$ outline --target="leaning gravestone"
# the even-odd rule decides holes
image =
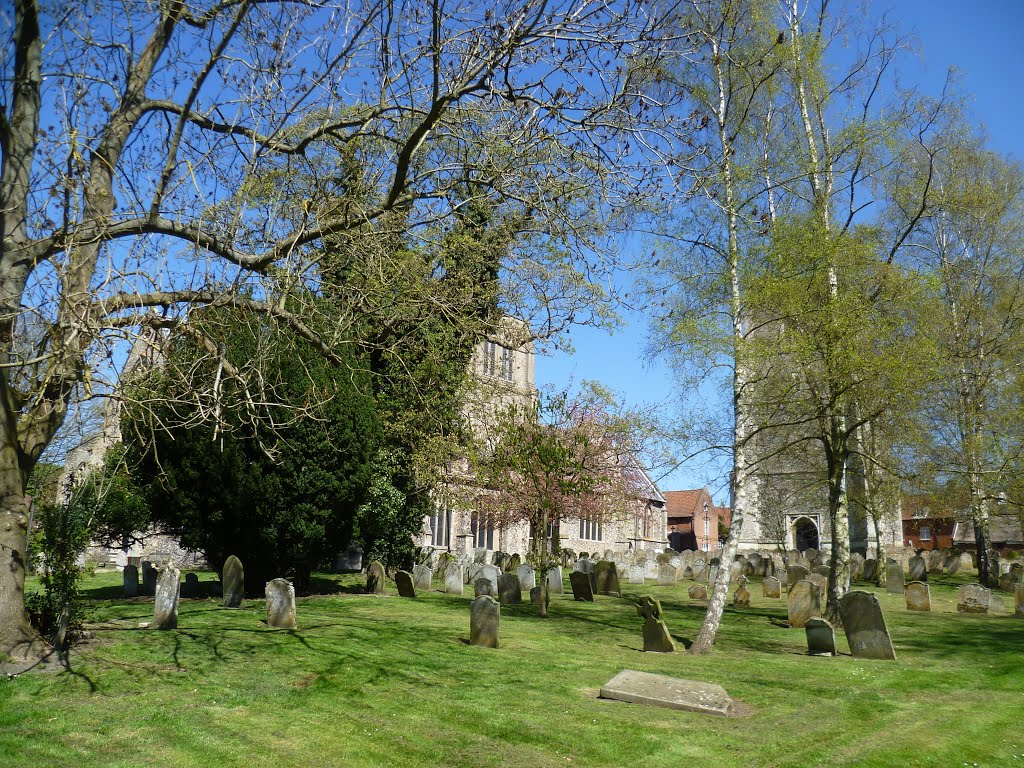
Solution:
[[[721,716],[728,716],[733,711],[733,703],[724,688],[715,684],[676,678],[632,670],[623,670],[602,687],[599,694],[601,698]]]
[[[631,565],[628,569],[628,582],[631,584],[644,584],[645,580],[644,567],[641,565]]]
[[[139,591],[139,577],[138,568],[133,565],[126,565],[123,571],[123,591],[125,596],[130,597],[138,596]]]
[[[497,648],[499,643],[500,605],[491,595],[482,595],[475,598],[471,603],[470,630],[470,644],[484,647]]]
[[[554,566],[547,572],[548,592],[552,594],[561,594],[564,592],[562,570],[560,566]]]
[[[579,571],[570,572],[570,584],[572,589],[574,600],[594,602],[594,596],[589,574]]]
[[[498,577],[498,598],[501,603],[506,605],[513,604],[517,605],[522,603],[521,588],[518,576],[513,573],[505,573]]]
[[[383,565],[378,561],[372,561],[367,569],[367,579],[366,592],[372,594],[385,594],[385,585],[386,573]]]
[[[659,563],[657,581],[658,586],[675,586],[677,582],[678,569],[669,563]]]
[[[497,599],[497,587],[496,583],[487,578],[482,577],[474,580],[474,597],[486,596],[490,596]]]
[[[536,578],[536,574],[533,568],[527,564],[523,564],[518,567],[517,572],[521,587],[525,590],[530,590],[537,586]]]
[[[905,586],[906,610],[930,612],[931,611],[929,587],[927,583],[919,581],[911,581]]]
[[[991,591],[988,589],[977,584],[970,584],[959,587],[958,596],[957,611],[968,613],[988,613],[991,600]]]
[[[809,655],[815,655],[836,656],[834,627],[827,621],[820,618],[810,618],[805,626]]]
[[[403,570],[398,570],[395,575],[395,580],[399,595],[406,598],[416,598],[416,591],[412,574]]]
[[[296,618],[295,591],[292,583],[282,578],[278,578],[266,583],[265,589],[267,616],[267,623],[269,627],[277,629],[296,629]]]
[[[896,658],[892,644],[877,597],[873,593],[856,590],[846,593],[839,601],[840,615],[851,652],[854,657],[871,659],[892,660]]]
[[[909,559],[908,568],[909,566],[909,579],[912,581],[927,582],[928,570],[927,563],[924,557],[917,555]]]
[[[869,583],[873,584],[877,583],[878,575],[878,560],[871,558],[867,558],[864,563],[863,576],[863,580]]]
[[[886,588],[888,593],[897,594],[903,593],[905,585],[903,570],[901,564],[897,561],[891,559],[886,562]]]
[[[616,564],[609,560],[601,560],[595,564],[592,575],[592,579],[595,594],[621,597],[621,592]]]
[[[700,600],[704,601],[708,600],[708,592],[706,587],[701,584],[695,584],[688,589],[688,597],[692,600]]]
[[[433,570],[427,566],[421,565],[413,565],[412,576],[414,587],[418,590],[429,591],[432,585],[433,575]]]
[[[777,599],[781,597],[781,585],[779,579],[772,577],[766,577],[762,583],[762,589],[763,597],[768,598],[773,598]]]
[[[454,562],[447,565],[445,571],[445,592],[448,594],[455,594],[459,595],[463,594],[464,582],[462,566]]]
[[[157,570],[150,561],[143,561],[141,565],[142,569],[142,579],[144,594],[149,595],[155,595],[157,580]]]
[[[799,580],[789,589],[788,598],[788,623],[791,628],[804,628],[809,619],[820,617],[820,605],[821,601],[819,588],[814,582],[807,580]]]
[[[160,570],[155,583],[154,620],[154,628],[160,630],[169,630],[177,627],[180,572],[177,568],[169,565]]]
[[[636,606],[638,616],[644,619],[643,631],[644,647],[644,652],[676,652],[676,646],[662,619],[662,610],[659,601],[649,595],[641,597],[640,602]]]
[[[221,576],[223,604],[227,608],[239,608],[242,604],[244,593],[244,573],[242,564],[238,557],[231,555],[226,559]]]
[[[734,607],[750,607],[750,593],[743,584],[735,592],[733,602]]]

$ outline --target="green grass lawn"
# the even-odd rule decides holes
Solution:
[[[939,578],[932,582],[933,614],[907,613],[902,596],[877,592],[897,651],[897,662],[853,660],[840,630],[838,658],[807,657],[804,631],[785,628],[785,601],[763,599],[759,582],[751,583],[752,608],[727,611],[714,655],[645,654],[633,599],[647,592],[661,599],[669,628],[680,643],[689,645],[703,617],[703,606],[689,603],[686,581],[673,588],[624,585],[625,599],[599,597],[593,605],[554,595],[550,619],[538,619],[529,605],[503,607],[500,650],[468,646],[469,599],[433,592],[402,600],[391,583],[388,596],[365,596],[358,576],[331,577],[336,594],[299,599],[297,632],[268,630],[261,601],[248,601],[241,610],[222,609],[216,600],[182,600],[178,631],[139,629],[153,617],[151,599],[116,600],[120,576],[115,572],[86,579],[93,639],[73,655],[71,672],[22,675],[0,683],[0,766],[66,766],[297,766],[644,766],[1024,766],[1024,619],[1013,617],[1013,596],[1004,594],[994,616],[957,615],[954,589],[964,578]],[[746,716],[729,719],[599,700],[598,688],[624,667],[717,683],[742,703]]]

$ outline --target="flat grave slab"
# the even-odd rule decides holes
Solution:
[[[600,689],[600,697],[628,702],[722,716],[732,715],[733,703],[724,688],[715,684],[689,680],[632,670],[623,670]]]

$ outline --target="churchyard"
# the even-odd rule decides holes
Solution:
[[[900,765],[1003,766],[1024,763],[1024,741],[1019,714],[1024,697],[1024,618],[1015,616],[1013,594],[997,593],[988,616],[956,612],[957,587],[970,581],[965,575],[931,577],[931,612],[908,611],[904,595],[861,584],[878,597],[895,647],[896,662],[852,658],[842,631],[836,631],[837,657],[809,657],[805,630],[787,628],[786,600],[765,597],[758,579],[750,580],[750,608],[728,607],[713,655],[696,657],[684,653],[704,615],[704,602],[689,599],[690,579],[671,586],[621,583],[622,597],[595,595],[594,602],[574,601],[566,573],[564,594],[552,595],[550,617],[542,620],[530,604],[502,605],[499,649],[469,645],[471,588],[463,595],[444,594],[440,579],[413,599],[399,597],[395,582],[388,578],[382,595],[366,594],[365,575],[319,575],[316,585],[325,594],[297,599],[297,630],[270,630],[264,600],[246,600],[239,610],[224,609],[219,598],[180,600],[177,629],[165,631],[139,627],[153,621],[153,597],[122,598],[121,574],[107,573],[85,579],[91,638],[74,649],[70,671],[24,674],[0,681],[0,766],[390,766],[676,766],[696,763],[718,766]],[[625,668],[720,684],[736,701],[736,716],[726,718],[598,699],[599,689]],[[678,653],[646,653],[636,603],[648,593],[658,600]],[[214,573],[199,573],[201,583],[217,580]]]

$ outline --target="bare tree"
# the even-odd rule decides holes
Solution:
[[[633,130],[639,115],[652,125],[662,105],[648,95],[647,70],[657,66],[660,17],[644,3],[579,0],[486,3],[211,0],[65,4],[18,0],[3,12],[7,30],[0,116],[0,339],[9,353],[0,370],[0,518],[0,652],[34,653],[23,604],[26,533],[25,480],[63,422],[78,390],[87,398],[112,393],[125,344],[143,328],[190,335],[217,362],[215,378],[188,382],[195,413],[216,417],[220,381],[235,379],[242,411],[258,420],[274,395],[261,371],[272,355],[232,361],[218,341],[188,324],[188,308],[201,305],[240,308],[269,326],[286,326],[336,361],[333,349],[350,338],[360,307],[334,307],[329,315],[299,297],[323,288],[322,246],[326,238],[399,228],[409,236],[440,237],[449,218],[474,196],[487,197],[522,236],[507,265],[507,302],[522,315],[540,311],[549,331],[570,319],[584,320],[602,273],[600,239],[636,201],[659,138]],[[47,328],[29,355],[17,341],[29,317]]]

